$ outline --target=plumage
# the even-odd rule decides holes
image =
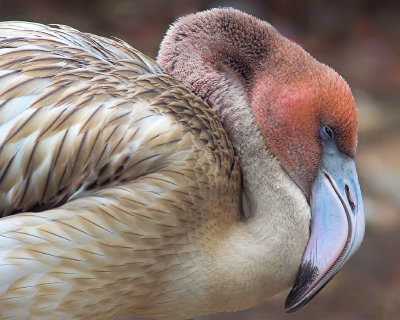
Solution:
[[[2,22],[0,26],[0,217],[0,319],[111,319],[119,314],[134,313],[159,319],[185,319],[203,314],[248,308],[291,285],[295,279],[309,237],[310,209],[306,193],[301,182],[291,180],[298,175],[282,170],[281,158],[273,153],[247,104],[247,87],[227,79],[231,90],[237,89],[237,107],[227,108],[212,95],[200,92],[169,67],[174,59],[166,59],[162,48],[158,59],[169,75],[155,62],[124,42],[80,32],[67,26],[52,26],[23,22]],[[210,13],[237,16],[246,20],[248,16],[230,9],[216,9]],[[349,106],[351,129],[349,134],[354,135],[354,105],[351,98]],[[254,72],[245,68],[242,73],[250,80]],[[221,84],[214,81],[212,85],[217,95]],[[344,101],[352,96],[346,90]],[[195,76],[189,72],[183,78]],[[304,55],[304,62],[312,58]]]

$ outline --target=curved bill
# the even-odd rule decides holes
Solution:
[[[306,304],[331,280],[353,253],[357,250],[363,239],[365,226],[362,199],[355,167],[354,160],[337,151],[324,155],[321,168],[312,188],[311,203],[311,232],[309,241],[305,250],[295,284],[287,296],[285,307],[287,312],[292,312],[298,310]]]

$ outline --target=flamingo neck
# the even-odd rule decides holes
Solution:
[[[261,69],[269,49],[267,40],[276,36],[267,23],[235,11],[229,9],[220,11],[209,11],[193,16],[184,17],[171,27],[162,43],[158,58],[158,62],[169,74],[207,102],[222,122],[239,157],[243,183],[242,194],[246,219],[236,223],[216,254],[212,283],[211,295],[217,306],[226,305],[226,312],[249,307],[259,302],[265,297],[280,291],[289,286],[294,280],[309,234],[308,228],[310,216],[309,208],[306,199],[297,186],[282,169],[279,162],[266,147],[264,139],[253,116],[249,100],[254,78]],[[221,290],[230,294],[221,294]]]

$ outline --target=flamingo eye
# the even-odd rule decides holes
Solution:
[[[325,125],[326,126],[321,127],[320,131],[319,129],[319,134],[321,138],[325,141],[328,141],[333,140],[334,136],[334,132],[333,131],[330,127]]]

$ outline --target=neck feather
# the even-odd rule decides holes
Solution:
[[[170,29],[162,42],[158,58],[159,64],[169,73],[193,92],[205,100],[217,114],[225,126],[239,120],[236,111],[236,106],[247,102],[252,86],[254,77],[260,69],[267,52],[270,41],[265,41],[272,36],[268,33],[268,28],[273,28],[266,23],[234,9],[218,9],[203,12],[195,15],[189,15],[178,20]]]
[[[217,114],[229,136],[239,156],[243,180],[243,193],[245,211],[249,212],[248,219],[235,227],[226,243],[226,247],[220,250],[221,256],[214,260],[222,264],[216,267],[216,279],[210,283],[220,283],[220,290],[230,293],[228,298],[217,290],[214,298],[217,305],[226,305],[226,311],[253,306],[262,298],[282,290],[294,280],[301,257],[309,235],[308,226],[310,216],[308,204],[300,190],[281,168],[279,163],[266,147],[264,139],[255,121],[249,101],[254,77],[262,66],[264,57],[269,50],[266,37],[276,37],[276,32],[266,23],[232,9],[217,9],[182,18],[171,27],[161,45],[158,62],[166,71],[196,94],[204,99]],[[243,270],[248,270],[249,274],[243,274]]]
[[[215,9],[180,18],[169,30],[162,43],[158,57],[159,64],[171,75],[208,103],[222,122],[239,156],[245,186],[247,185],[246,178],[247,172],[251,172],[252,168],[259,168],[259,164],[255,163],[261,155],[267,155],[268,163],[278,164],[268,151],[253,115],[249,100],[254,78],[260,70],[269,50],[268,46],[274,34],[270,25],[253,17],[233,9]],[[250,192],[247,198],[252,214],[254,210]],[[256,186],[255,181],[252,176],[248,182]]]

